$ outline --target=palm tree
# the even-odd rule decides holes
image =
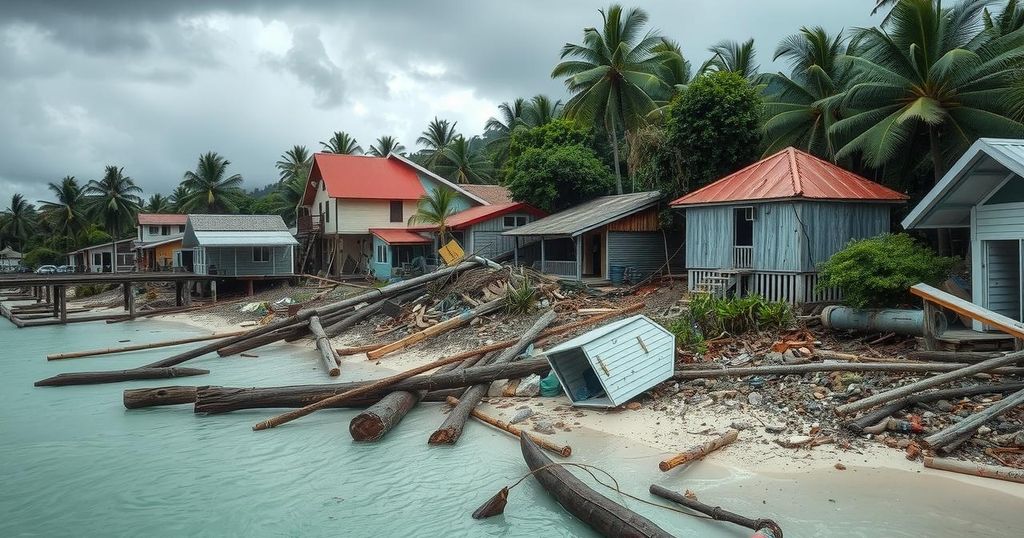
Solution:
[[[22,194],[13,194],[9,208],[0,214],[0,237],[4,238],[17,249],[21,250],[31,236],[36,227],[37,218],[35,207],[26,200]]]
[[[309,151],[305,146],[299,145],[294,145],[293,148],[282,154],[280,159],[275,163],[275,167],[279,170],[279,183],[285,183],[293,178],[298,177],[305,181],[308,176],[312,163],[312,157]]]
[[[912,169],[931,170],[936,182],[943,176],[949,164],[980,136],[1024,137],[1024,125],[1010,117],[1005,96],[1020,77],[1024,60],[1024,29],[1004,36],[976,31],[984,3],[974,0],[962,0],[948,9],[933,0],[900,0],[892,9],[882,27],[858,30],[856,38],[858,54],[841,57],[856,71],[851,85],[841,96],[845,117],[834,124],[831,130],[837,145],[836,158],[858,156],[868,167],[881,168],[903,161]],[[948,253],[948,234],[939,232],[939,253]]]
[[[664,73],[663,78],[666,84],[676,90],[683,88],[692,80],[692,65],[683,55],[679,44],[671,39],[663,38],[661,43],[655,45],[652,49],[661,59],[664,69]]]
[[[479,151],[474,148],[471,140],[459,135],[442,151],[447,162],[439,167],[440,172],[453,181],[460,184],[473,183],[489,183],[493,181],[491,175],[493,167],[489,160]]]
[[[72,237],[78,236],[87,226],[86,207],[86,195],[74,176],[65,176],[60,183],[49,183],[48,188],[54,195],[54,201],[39,201],[41,211],[44,218],[53,229],[54,233],[65,236]]]
[[[104,176],[99,180],[91,180],[84,189],[89,201],[89,209],[94,218],[102,222],[105,229],[112,239],[111,248],[111,272],[117,272],[117,265],[116,242],[122,231],[134,225],[137,213],[142,203],[140,195],[142,191],[129,176],[124,175],[123,168],[109,165],[105,167]]]
[[[560,118],[562,113],[562,104],[561,100],[553,100],[547,96],[539,93],[531,98],[524,108],[522,118],[523,122],[529,127],[533,128],[545,125]]]
[[[195,170],[184,172],[182,184],[189,191],[182,208],[188,212],[196,212],[200,211],[208,213],[237,212],[239,199],[245,194],[239,189],[243,181],[242,176],[237,173],[227,177],[227,169],[231,162],[214,152],[208,152],[200,156]]]
[[[641,36],[640,32],[648,19],[647,13],[638,8],[623,12],[621,5],[611,5],[607,11],[600,10],[603,20],[602,29],[584,28],[583,44],[566,43],[561,52],[561,58],[574,58],[559,63],[552,72],[552,78],[565,77],[565,83],[572,96],[565,105],[564,115],[571,119],[579,119],[602,127],[608,134],[613,153],[617,192],[623,193],[619,159],[619,143],[620,131],[626,133],[642,124],[646,115],[657,107],[657,101],[668,98],[671,90],[662,78],[664,70],[661,58],[653,49],[663,40],[651,31]]]
[[[343,131],[338,131],[333,133],[332,137],[327,142],[321,141],[320,143],[325,153],[353,155],[362,154],[363,150],[358,144],[356,140],[347,133]]]
[[[759,67],[755,62],[756,51],[754,45],[754,41],[752,38],[742,43],[727,40],[721,41],[708,49],[713,55],[701,70],[727,71],[734,72],[747,79],[753,81],[757,79]]]
[[[178,213],[186,213],[185,206],[190,193],[189,190],[183,183],[176,186],[169,198],[169,203],[173,212]]]
[[[301,201],[305,192],[305,178],[293,177],[277,185],[275,192],[273,193],[274,213],[281,215],[289,226],[295,224],[297,207]]]
[[[150,197],[143,207],[144,211],[151,213],[170,213],[174,210],[171,201],[166,197],[159,193],[157,193],[150,196]]]
[[[517,128],[527,125],[525,117],[528,113],[528,106],[526,100],[522,98],[517,98],[510,103],[505,101],[498,106],[499,117],[490,117],[485,124],[488,139],[487,146],[493,153],[495,162],[499,166],[507,160],[512,132]]]
[[[408,225],[423,224],[437,227],[440,245],[447,244],[447,220],[458,211],[456,191],[448,188],[441,187],[431,191],[420,198],[417,204],[417,211],[408,220]]]
[[[850,64],[838,61],[842,55],[851,53],[842,34],[831,36],[821,27],[803,28],[799,32],[784,39],[777,48],[773,59],[785,58],[792,68],[791,74],[774,73],[763,75],[766,87],[764,135],[766,144],[764,154],[773,154],[792,145],[827,160],[834,160],[835,151],[828,131],[838,118],[834,97],[845,90],[850,79]]]
[[[1007,35],[1019,29],[1024,26],[1024,7],[1019,4],[1018,0],[1008,0],[1002,11],[997,15],[992,14],[987,7],[983,10],[982,19],[986,31],[993,32],[999,36]]]
[[[396,138],[391,136],[386,135],[378,138],[374,145],[370,145],[369,154],[379,157],[385,157],[392,153],[398,154],[405,150],[404,146],[398,142]]]
[[[441,120],[435,117],[417,140],[417,143],[425,147],[424,151],[426,155],[423,164],[429,169],[434,170],[438,165],[442,163],[444,149],[456,138],[455,129],[457,122],[450,122],[447,120]]]

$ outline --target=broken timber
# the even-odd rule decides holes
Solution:
[[[318,316],[311,316],[308,323],[309,329],[315,339],[315,343],[320,355],[322,361],[329,376],[336,377],[340,375],[340,363],[337,357],[329,339],[325,333]]]
[[[700,445],[694,447],[669,459],[663,461],[659,463],[659,470],[666,472],[680,465],[697,460],[716,450],[734,442],[738,436],[738,430],[730,429],[721,435]]]
[[[47,360],[58,360],[78,358],[101,355],[122,353],[127,352],[173,346],[203,341],[221,339],[242,334],[247,331],[235,331],[237,332],[219,333],[203,336],[141,344],[110,348],[98,349],[83,351],[52,354],[47,356]]]
[[[925,467],[981,477],[992,478],[1020,483],[1024,483],[1024,469],[1020,469],[1003,466],[988,465],[942,458],[924,457],[924,464]]]
[[[742,377],[756,375],[802,375],[808,373],[843,371],[848,372],[889,372],[922,373],[950,372],[964,368],[969,365],[954,363],[904,363],[887,362],[883,363],[818,363],[802,364],[710,369],[706,368],[677,369],[672,378],[676,380],[687,380],[724,377]],[[990,373],[1012,375],[1024,375],[1024,368],[1008,368],[1004,367],[988,371]]]
[[[921,283],[910,287],[911,294],[921,297],[925,302],[938,305],[970,318],[1019,339],[1024,339],[1024,324],[1006,316],[984,308],[929,285]]]
[[[650,493],[659,497],[672,501],[692,510],[708,515],[713,519],[732,523],[756,531],[769,528],[775,538],[783,538],[783,531],[775,521],[766,518],[754,519],[746,517],[724,510],[719,507],[713,507],[687,496],[657,485],[651,485],[649,489]]]
[[[999,401],[982,411],[971,415],[943,430],[923,438],[924,443],[931,448],[940,448],[957,441],[961,441],[973,434],[977,429],[990,420],[1007,412],[1017,406],[1024,404],[1024,390],[1021,390]]]
[[[536,435],[530,434],[511,424],[486,414],[474,408],[471,412],[472,417],[492,426],[508,433],[517,438],[523,435],[529,436],[532,441],[542,448],[563,457],[570,457],[572,452],[571,446],[566,445],[559,445],[546,440]],[[456,406],[460,403],[456,397],[449,396],[446,401],[449,405]]]
[[[209,370],[194,368],[138,368],[125,370],[111,371],[64,373],[35,382],[33,386],[61,386],[108,383],[133,380],[158,379],[191,376],[208,374]]]
[[[386,355],[410,346],[416,343],[436,335],[452,330],[468,323],[477,317],[494,312],[504,306],[504,298],[491,301],[420,331],[366,353],[368,359],[378,359]]]
[[[862,433],[863,429],[876,424],[906,407],[920,403],[927,403],[947,399],[959,398],[983,394],[1015,392],[1024,389],[1024,383],[1005,383],[1003,384],[988,384],[937,390],[932,392],[915,394],[894,401],[884,406],[871,411],[846,424],[847,428],[857,433]]]

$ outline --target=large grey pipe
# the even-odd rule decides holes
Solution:
[[[857,309],[849,307],[833,305],[825,307],[821,314],[821,323],[827,328],[842,330],[849,330],[887,333],[888,332],[904,335],[924,336],[924,312],[920,310],[878,309]],[[939,315],[936,319],[935,334],[940,334],[947,329],[947,321],[945,316]]]

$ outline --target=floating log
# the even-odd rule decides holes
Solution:
[[[329,376],[336,377],[340,375],[340,362],[335,354],[334,350],[329,339],[325,333],[318,316],[311,316],[308,323],[310,332],[314,335],[316,346],[320,354],[322,361]]]
[[[1003,414],[1017,406],[1024,405],[1024,390],[1021,390],[995,403],[984,410],[973,414],[945,429],[923,438],[924,443],[931,448],[937,448],[945,446],[955,441],[963,442],[980,427],[990,420]]]
[[[194,368],[142,368],[111,371],[63,373],[34,383],[35,386],[61,386],[108,383],[133,380],[157,379],[201,375],[208,374],[209,370]]]
[[[408,347],[423,340],[463,326],[476,318],[496,311],[504,306],[504,298],[488,302],[420,331],[383,346],[367,353],[368,359],[375,360],[394,352]]]
[[[236,332],[219,333],[203,336],[171,340],[117,347],[74,352],[60,353],[47,355],[47,360],[59,360],[128,352],[142,350],[173,346],[203,341],[221,339],[242,334],[247,331],[234,331]]]
[[[809,373],[842,371],[849,372],[884,372],[917,373],[951,372],[969,365],[953,363],[812,363],[808,364],[786,365],[707,369],[706,367],[676,370],[673,376],[674,380],[688,380],[727,377],[741,377],[757,375],[801,375]],[[1024,368],[1004,368],[991,369],[990,373],[1009,375],[1024,375]]]
[[[336,349],[336,353],[340,356],[346,356],[366,353],[382,346],[384,344],[369,344],[369,345],[345,347]]]
[[[520,438],[522,454],[533,475],[546,491],[568,511],[602,535],[607,536],[672,538],[671,535],[646,518],[603,496],[578,479],[561,465],[556,464],[542,452],[529,436],[523,434]]]
[[[713,507],[697,500],[658,485],[652,484],[649,489],[651,494],[674,502],[692,510],[709,516],[715,520],[724,521],[756,531],[766,529],[770,530],[774,538],[783,538],[783,531],[774,520],[765,518],[755,519],[743,516],[724,510],[718,506]]]
[[[988,384],[937,390],[932,392],[916,394],[900,399],[871,411],[846,424],[847,428],[857,433],[862,433],[863,429],[876,424],[904,408],[915,404],[932,402],[940,400],[967,397],[983,394],[1015,392],[1019,390],[1024,390],[1024,383],[1006,383],[1004,384]]]
[[[428,444],[453,444],[457,442],[472,411],[487,393],[490,383],[483,383],[472,386],[465,392],[457,405],[448,414],[440,427],[429,436]],[[557,315],[553,310],[549,310],[536,321],[519,339],[516,344],[504,350],[491,364],[498,365],[509,363],[523,352],[539,337],[540,333],[556,319]]]
[[[534,358],[503,365],[479,366],[443,373],[419,376],[383,384],[379,381],[363,381],[347,383],[277,387],[239,388],[210,386],[197,389],[195,413],[221,413],[245,409],[266,408],[294,408],[307,406],[333,396],[345,396],[330,402],[323,407],[350,407],[348,400],[373,403],[389,392],[400,390],[412,391],[421,390],[436,391],[513,377],[521,377],[533,374],[543,374],[551,369],[545,358]],[[356,390],[360,392],[353,394],[347,394]]]
[[[216,351],[219,356],[224,357],[230,356],[246,352],[255,348],[270,344],[283,340],[298,339],[308,334],[308,324],[301,324],[282,328],[267,334],[260,335],[237,343],[226,346]]]
[[[884,392],[878,393],[863,399],[836,407],[835,412],[841,415],[875,406],[957,379],[993,370],[999,367],[1014,363],[1024,358],[1024,352],[1016,352],[1004,356],[986,360],[976,364],[964,366],[960,365],[950,371]]]
[[[929,457],[927,455],[924,460],[924,467],[982,477],[991,478],[1015,482],[1024,483],[1024,469],[1019,469],[1011,467],[981,464],[950,459]]]
[[[666,472],[680,465],[697,460],[716,450],[734,442],[738,436],[738,430],[730,429],[721,435],[700,445],[694,447],[671,458],[663,461],[658,464],[661,471]]]
[[[508,433],[517,438],[523,435],[529,436],[532,441],[542,448],[563,457],[570,457],[572,453],[571,447],[567,445],[559,445],[537,435],[528,433],[509,423],[486,414],[474,408],[471,412],[472,417]],[[459,404],[459,399],[455,397],[449,396],[446,400],[449,405],[456,406]]]
[[[126,389],[123,393],[123,403],[126,409],[130,409],[194,403],[196,399],[196,386],[166,386],[157,388],[135,389]]]

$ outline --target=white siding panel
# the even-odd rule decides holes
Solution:
[[[410,216],[414,214],[416,210],[417,202],[412,200],[403,201],[403,222],[390,222],[390,202],[386,200],[361,200],[337,199],[338,208],[336,214],[332,216],[331,230],[336,219],[338,233],[361,234],[366,234],[370,228],[404,228]]]
[[[982,206],[976,206],[976,225],[975,230],[977,238],[982,240],[999,239],[1024,239],[1024,203],[1008,203]]]

